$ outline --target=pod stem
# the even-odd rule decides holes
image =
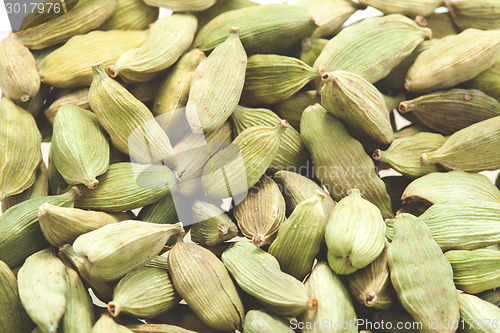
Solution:
[[[255,234],[252,239],[252,243],[258,247],[260,247],[265,244],[266,238],[263,234]]]
[[[408,106],[406,101],[403,101],[402,103],[401,101],[398,107],[398,111],[401,113],[407,113],[408,111]]]
[[[317,299],[313,297],[308,300],[308,306],[309,310],[317,310],[318,308],[318,301]]]
[[[121,309],[120,308],[119,304],[116,303],[112,301],[108,303],[107,307],[109,312],[113,317],[117,317],[119,314]]]
[[[365,306],[369,307],[373,307],[376,303],[377,299],[377,296],[375,292],[371,291],[364,294],[364,302]]]
[[[118,74],[118,71],[116,67],[112,65],[108,67],[107,70],[108,75],[112,78],[116,78]]]

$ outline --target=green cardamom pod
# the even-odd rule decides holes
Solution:
[[[142,0],[117,0],[117,7],[115,11],[97,30],[142,30],[148,28],[149,25],[158,19],[159,12],[159,8],[155,7],[149,6]]]
[[[67,104],[79,107],[86,110],[90,110],[90,106],[88,100],[89,88],[83,88],[78,90],[64,89],[57,93],[54,101],[44,110],[44,114],[47,118],[51,125],[53,126],[55,117],[58,111],[62,106]]]
[[[394,139],[389,113],[382,95],[374,86],[360,76],[355,74],[343,71],[337,71],[326,73],[320,70],[324,84],[321,90],[321,103],[327,111],[345,122],[347,126],[356,136],[368,139],[383,144],[390,144]]]
[[[108,310],[112,316],[116,317],[121,313],[127,314],[142,318],[147,318],[156,316],[168,310],[173,307],[180,301],[180,297],[176,293],[166,270],[157,268],[144,267],[133,271],[124,276],[117,284],[114,291],[113,300],[107,304]]]
[[[238,233],[238,228],[224,212],[218,207],[210,203],[200,201],[196,201],[192,207],[193,213],[193,222],[196,222],[190,227],[191,239],[192,241],[201,245],[210,247],[219,245],[226,241],[236,237]]]
[[[421,96],[415,99],[401,102],[398,109],[399,113],[404,113],[411,112],[421,122],[426,126],[445,135],[449,135],[476,123],[493,117],[500,116],[500,102],[479,90],[452,89],[447,91],[437,92]]]
[[[58,195],[64,192],[68,185],[60,173],[57,169],[53,160],[52,153],[52,144],[49,151],[48,166],[47,171],[48,175],[49,193],[53,195]]]
[[[269,4],[261,6],[254,6],[228,11],[217,16],[205,25],[198,33],[194,42],[194,47],[198,48],[204,51],[210,50],[224,41],[227,35],[227,31],[232,27],[238,26],[241,30],[240,39],[246,51],[251,54],[260,53],[279,53],[285,51],[299,43],[304,38],[310,36],[317,26],[314,21],[305,8],[283,4]]]
[[[426,26],[432,30],[433,34],[433,39],[440,39],[447,36],[457,34],[459,31],[454,24],[452,20],[449,12],[442,13],[433,13],[425,17]]]
[[[374,313],[373,318],[373,322],[380,322],[388,323],[384,327],[384,329],[378,330],[382,333],[400,333],[401,329],[398,327],[404,327],[404,333],[420,333],[419,328],[424,328],[423,324],[414,320],[411,315],[399,307],[399,308],[393,310],[383,311],[378,311]]]
[[[245,72],[247,64],[247,58],[245,50],[240,40],[240,28],[231,28],[228,36],[226,40],[216,47],[212,53],[198,65],[190,87],[189,96],[186,107],[186,117],[191,127],[195,132],[206,131],[213,131],[219,129],[229,117],[238,104],[245,80]]]
[[[351,136],[343,124],[333,116],[328,114],[321,105],[315,104],[304,111],[301,121],[301,136],[304,143],[311,153],[314,163],[315,175],[326,187],[331,196],[338,201],[345,197],[350,189],[358,188],[365,198],[377,206],[385,219],[393,216],[390,204],[390,198],[385,189],[385,185],[375,172],[375,166],[370,158],[365,152],[361,144]]]
[[[482,91],[488,95],[495,98],[500,102],[500,87],[497,83],[500,79],[500,57],[493,65],[469,81],[465,83],[465,87],[473,89],[478,89]]]
[[[244,309],[236,288],[228,272],[220,260],[210,251],[194,244],[180,242],[175,244],[170,251],[168,256],[169,270],[175,289],[204,323],[214,329],[225,332],[232,332],[236,329],[240,330],[244,319]]]
[[[361,191],[358,189],[352,189],[348,191],[348,196],[339,201],[332,212],[328,221],[325,232],[325,240],[328,247],[328,262],[333,271],[339,274],[350,274],[366,266],[376,259],[384,249],[385,241],[385,224],[379,209],[374,205],[361,197]]]
[[[162,324],[144,324],[140,325],[132,325],[126,326],[135,333],[148,333],[152,332],[159,333],[197,333],[197,332],[185,329],[181,327],[172,325]]]
[[[489,290],[485,292],[478,294],[477,296],[484,300],[493,304],[497,306],[498,308],[500,305],[500,289],[496,289],[494,290]]]
[[[315,61],[326,45],[329,40],[320,38],[309,38],[309,37],[302,40],[301,45],[300,59],[309,66],[313,66]]]
[[[303,284],[298,280],[291,276],[281,271],[279,263],[275,257],[249,242],[240,240],[222,254],[222,260],[236,282],[245,292],[254,297],[261,303],[265,305],[275,313],[286,316],[296,316],[308,309],[314,307],[315,300],[309,298],[307,291]]]
[[[133,331],[132,331],[125,326],[119,324],[115,322],[112,318],[107,315],[103,314],[100,318],[94,325],[92,329],[91,333],[133,333]]]
[[[95,322],[94,313],[94,306],[91,298],[87,290],[83,284],[77,272],[73,269],[69,267],[66,267],[66,283],[67,287],[66,296],[66,308],[62,320],[61,325],[63,333],[86,333],[90,332]]]
[[[463,332],[470,333],[493,333],[498,330],[497,324],[500,320],[500,308],[486,301],[480,299],[479,297],[462,293],[457,296],[460,309],[460,314],[463,321]]]
[[[57,257],[56,252],[52,247],[44,250],[37,252],[28,257],[18,272],[18,279],[19,295],[23,306],[29,316],[40,328],[43,332],[52,333],[56,333],[61,319],[65,311],[67,304],[66,268],[62,261]]]
[[[91,189],[96,188],[99,182],[96,177],[106,172],[109,166],[109,145],[104,131],[100,126],[97,117],[94,113],[72,105],[65,105],[60,108],[54,121],[51,151],[54,164],[65,180],[69,184],[83,184]]]
[[[108,72],[112,78],[119,75],[126,82],[146,82],[160,75],[163,70],[169,67],[176,62],[189,47],[192,43],[197,27],[197,20],[193,15],[187,14],[175,14],[158,19],[150,28],[150,32],[148,37],[142,45],[137,48],[129,50],[122,54],[115,64],[108,68]],[[162,53],[157,51],[162,49]]]
[[[27,102],[38,93],[40,86],[40,78],[34,56],[31,53],[18,39],[12,32],[0,42],[0,87],[4,95],[16,102]]]
[[[69,41],[46,56],[40,66],[40,76],[43,82],[55,87],[62,88],[90,87],[92,81],[93,75],[91,66],[98,62],[102,62],[105,68],[115,63],[122,54],[127,51],[138,47],[143,44],[149,34],[149,30],[138,30],[128,31],[112,30],[110,31],[93,31],[89,33],[72,37]]]
[[[426,225],[417,218],[409,214],[401,214],[396,216],[394,227],[394,237],[388,251],[388,261],[392,284],[397,292],[398,298],[403,306],[412,316],[416,322],[421,322],[426,332],[456,332],[452,325],[446,325],[447,322],[458,322],[460,318],[456,289],[453,280],[453,272],[450,264],[435,241]],[[436,328],[428,329],[432,323]]]
[[[79,1],[77,0],[65,0],[64,3],[65,7],[62,8],[62,10],[58,10],[57,6],[58,4],[54,4],[54,10],[43,10],[39,12],[38,10],[34,10],[30,13],[29,13],[23,18],[19,28],[19,30],[23,30],[37,26],[41,24],[52,20],[65,14],[65,12],[69,11],[74,8]],[[47,1],[44,1],[44,4],[47,4]]]
[[[168,9],[174,12],[196,12],[205,10],[209,8],[215,4],[218,0],[194,0],[190,1],[180,0],[145,0],[144,2],[150,6],[163,7]]]
[[[147,222],[129,220],[107,225],[78,237],[73,244],[74,249],[78,255],[84,258],[90,274],[105,281],[112,281],[120,278],[131,271],[140,267],[160,252],[163,247],[169,238],[182,232],[182,224],[178,223],[173,225],[165,224],[155,224]],[[127,253],[127,256],[117,256],[118,253]]]
[[[156,203],[149,204],[142,208],[138,215],[137,219],[142,221],[160,224],[173,224],[179,222],[174,202],[171,194],[169,193],[158,200]]]
[[[231,11],[238,9],[260,5],[260,3],[249,0],[228,0],[224,1],[217,1],[214,5],[207,9],[201,12],[194,12],[198,20],[198,28],[199,30],[203,27],[214,18],[223,13]]]
[[[252,105],[271,104],[275,104],[285,100],[294,95],[311,81],[319,76],[318,70],[311,67],[300,60],[292,57],[270,54],[257,54],[248,58],[248,62],[246,70],[245,83],[242,96],[242,102]]]
[[[283,319],[275,315],[269,314],[261,310],[251,310],[247,312],[245,317],[245,321],[243,329],[245,333],[290,333],[294,332],[290,327],[288,323]]]
[[[411,16],[415,16],[419,15],[426,16],[431,14],[442,4],[442,0],[359,0],[362,4],[373,7],[379,10],[385,14],[401,14]]]
[[[298,93],[284,101],[273,106],[273,110],[283,119],[289,121],[290,125],[298,131],[300,129],[300,125],[301,117],[303,112],[308,106],[316,104],[321,102],[321,98],[316,91],[311,90]]]
[[[489,30],[500,29],[500,16],[499,12],[500,8],[500,4],[494,0],[462,0],[458,1],[454,0],[444,0],[445,4],[449,11],[454,24],[462,29],[473,28],[485,30]]]
[[[196,332],[211,333],[220,333],[220,331],[214,329],[207,325],[191,310],[187,304],[178,304],[178,305],[165,313],[162,314],[157,317],[150,319],[151,322],[157,324],[164,324],[172,326],[172,325],[176,326],[181,327],[187,330],[191,330]]]

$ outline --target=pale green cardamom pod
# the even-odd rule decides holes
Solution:
[[[457,296],[457,291],[453,282],[453,272],[450,264],[435,241],[426,225],[417,218],[409,214],[401,214],[396,216],[394,227],[394,237],[388,251],[388,261],[392,283],[403,306],[412,316],[416,322],[421,322],[426,332],[446,332],[452,333],[457,330],[451,325],[446,325],[447,322],[458,322],[460,318]],[[428,329],[432,323],[437,323],[435,328]]]
[[[232,27],[226,40],[217,46],[211,54],[198,65],[193,79],[191,83],[186,109],[186,117],[190,125],[194,132],[209,131],[213,131],[219,129],[229,117],[239,102],[245,80],[245,72],[247,64],[247,56],[240,39],[240,29]]]
[[[348,191],[348,196],[339,201],[332,212],[328,221],[325,232],[325,239],[328,249],[328,262],[333,271],[339,274],[350,274],[366,266],[375,260],[383,250],[385,245],[385,224],[379,209],[374,205],[361,197],[361,191],[358,189],[352,189]]]
[[[444,0],[445,4],[449,11],[453,21],[458,27],[462,29],[473,28],[485,30],[489,30],[500,29],[500,5],[497,1],[493,0]]]
[[[423,93],[453,87],[460,83],[464,82],[473,78],[485,70],[492,66],[500,55],[500,30],[483,31],[475,29],[468,29],[458,34],[445,37],[419,55],[408,72],[405,84],[405,88],[409,91],[415,93]]]
[[[16,102],[27,102],[38,93],[40,86],[40,78],[35,59],[31,53],[18,39],[12,32],[0,42],[0,87],[4,95]]]
[[[86,88],[76,90],[64,89],[57,93],[56,97],[54,97],[55,100],[44,110],[44,114],[47,118],[51,125],[53,126],[55,117],[58,111],[62,106],[67,104],[82,108],[86,110],[90,110],[90,106],[88,100],[88,95],[90,89]]]
[[[192,0],[188,1],[182,0],[145,0],[144,2],[150,6],[163,7],[168,9],[174,12],[196,12],[205,10],[209,8],[215,4],[218,0]]]
[[[169,270],[175,289],[203,322],[214,329],[225,332],[233,332],[241,329],[244,319],[244,309],[236,288],[228,272],[220,260],[210,251],[195,244],[179,242],[175,244],[169,253],[168,259],[169,263]]]
[[[248,58],[243,92],[242,97],[242,102],[250,105],[275,104],[284,101],[295,94],[311,81],[319,76],[318,70],[311,67],[300,60],[292,57],[270,54],[257,54]]]
[[[78,237],[73,244],[75,250],[77,254],[84,258],[90,274],[95,277],[105,281],[112,281],[120,278],[133,270],[142,266],[161,251],[165,244],[171,236],[179,234],[183,231],[181,222],[173,225],[166,224],[164,225],[138,221],[129,220],[107,225]],[[127,253],[127,256],[120,256],[119,253]]]
[[[23,306],[30,317],[40,328],[44,333],[56,333],[58,329],[59,323],[65,311],[67,304],[67,299],[66,268],[62,261],[57,257],[56,252],[52,247],[44,250],[37,252],[28,257],[21,268],[18,273],[18,279],[19,295]]]
[[[135,270],[124,276],[118,283],[115,288],[112,301],[108,303],[108,310],[113,317],[117,317],[120,313],[142,318],[154,317],[168,310],[173,307],[180,301],[180,297],[176,293],[166,270],[157,268],[144,267]]]
[[[500,308],[486,301],[480,299],[479,297],[462,293],[457,296],[459,305],[461,318],[463,319],[463,332],[468,333],[494,333],[499,330],[497,324],[500,320]]]
[[[34,184],[38,165],[39,165],[42,159],[41,154],[41,136],[34,119],[30,113],[15,105],[13,101],[3,96],[0,101],[0,122],[2,125],[0,129],[0,170],[0,202],[6,197],[22,193]]]
[[[179,222],[174,202],[171,194],[169,193],[161,198],[155,203],[150,204],[143,207],[139,213],[137,219],[142,221],[160,224],[173,224]]]
[[[247,312],[245,317],[245,321],[243,329],[245,333],[293,333],[294,331],[290,328],[289,324],[285,319],[272,314],[267,313],[261,310],[251,310]]]
[[[375,312],[373,316],[373,322],[383,322],[387,323],[384,330],[380,330],[380,332],[385,333],[400,333],[402,329],[398,329],[398,323],[404,327],[405,327],[405,333],[418,333],[420,332],[418,328],[423,328],[423,324],[415,321],[410,314],[400,308],[393,309],[395,310],[379,311]]]
[[[49,151],[48,166],[47,170],[48,176],[49,194],[54,195],[58,195],[64,192],[68,185],[56,167],[52,155],[52,144]]]
[[[431,14],[442,4],[442,0],[360,0],[359,2],[365,5],[373,7],[379,10],[385,14],[401,14],[411,16],[413,17],[419,15],[426,16]]]
[[[433,34],[432,39],[440,39],[449,35],[456,35],[459,31],[454,24],[452,20],[449,12],[439,13],[435,13],[425,16],[426,26],[432,30]]]
[[[210,333],[220,333],[220,331],[214,329],[207,325],[191,310],[187,304],[178,304],[177,306],[163,314],[162,314],[157,317],[150,319],[151,322],[157,324],[164,324],[177,326],[185,329],[190,330],[197,332]]]
[[[54,10],[43,10],[39,12],[38,10],[34,10],[26,15],[22,20],[20,25],[19,30],[23,30],[37,26],[41,24],[52,20],[65,14],[65,12],[69,11],[74,8],[79,1],[77,0],[64,0],[65,7],[59,9],[58,11],[57,5],[53,6]],[[44,4],[48,3],[48,1],[44,1]]]
[[[197,201],[192,205],[194,224],[190,227],[191,239],[192,241],[201,245],[210,247],[219,245],[237,236],[238,232],[238,228],[224,212],[218,207],[210,203],[201,201]]]
[[[54,121],[51,154],[54,163],[57,169],[68,184],[83,184],[90,189],[96,188],[99,182],[96,178],[106,172],[109,166],[109,159],[110,153],[109,144],[104,131],[99,124],[97,117],[94,113],[72,105],[65,105],[60,108]]]
[[[324,47],[325,47],[329,40],[320,38],[309,38],[309,37],[302,40],[301,45],[300,59],[309,66],[313,66],[317,58],[322,51]]]
[[[72,37],[69,41],[46,56],[40,66],[40,76],[43,82],[55,87],[62,88],[90,87],[92,81],[92,65],[101,61],[104,67],[114,64],[123,53],[127,51],[138,47],[143,44],[149,34],[149,30],[141,30],[125,31],[113,30],[111,31],[93,31],[89,33]]]
[[[177,326],[165,324],[144,324],[140,325],[132,325],[126,326],[135,333],[149,333],[153,332],[158,333],[197,333],[197,332],[190,330]]]
[[[497,306],[498,308],[500,305],[500,289],[496,289],[494,290],[489,290],[485,292],[478,294],[478,297]]]
[[[105,314],[100,317],[100,318],[94,325],[92,329],[91,333],[133,333],[133,331],[132,331],[125,326],[119,324],[115,322],[112,318]]]
[[[500,87],[497,83],[500,79],[500,56],[499,59],[490,67],[469,81],[464,84],[469,88],[478,89],[482,91],[488,95],[495,98],[500,102]]]
[[[300,129],[300,125],[301,117],[303,112],[308,106],[316,104],[321,102],[321,98],[316,91],[311,90],[298,93],[284,101],[274,106],[273,105],[273,109],[282,119],[286,119],[290,124],[293,127],[298,131]]]
[[[344,332],[353,333],[357,332],[356,323],[357,319],[348,289],[344,285],[339,276],[335,274],[325,262],[319,261],[313,269],[305,283],[309,295],[317,300],[317,309],[310,309],[302,314],[298,319],[306,325],[307,325],[302,332],[315,333],[323,332],[323,327],[313,324],[317,322],[328,322],[327,331],[332,332]],[[342,323],[340,325],[334,323]]]
[[[214,5],[207,9],[201,12],[195,12],[196,17],[197,15],[199,30],[203,27],[214,18],[223,13],[238,9],[260,5],[260,3],[249,0],[227,0],[225,1],[217,1]]]
[[[142,30],[148,28],[149,25],[158,19],[159,12],[159,8],[155,7],[149,6],[142,0],[117,0],[117,7],[111,17],[104,22],[97,30]]]
[[[198,33],[195,39],[194,46],[204,51],[211,50],[219,44],[223,42],[227,36],[227,31],[232,27],[238,26],[241,30],[240,39],[246,51],[251,54],[260,53],[281,53],[293,47],[303,39],[310,36],[317,26],[313,19],[309,14],[305,8],[283,4],[269,4],[261,6],[254,6],[228,11],[217,16],[205,25]]]
[[[160,75],[163,70],[173,65],[191,45],[197,28],[197,20],[193,15],[185,14],[174,14],[159,19],[149,28],[150,32],[148,37],[142,45],[137,48],[129,50],[120,56],[116,63],[108,68],[108,73],[113,77],[119,76],[126,82],[146,82]]]
[[[89,333],[91,330],[95,322],[94,311],[94,305],[91,298],[80,277],[76,271],[70,267],[66,267],[66,283],[67,287],[66,296],[66,308],[62,320],[61,325],[63,333]]]

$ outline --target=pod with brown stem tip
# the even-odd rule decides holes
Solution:
[[[238,228],[224,212],[218,207],[210,203],[200,201],[196,201],[192,207],[194,220],[195,224],[191,226],[190,230],[191,236],[191,240],[196,243],[206,246],[216,246],[237,236],[238,232]]]

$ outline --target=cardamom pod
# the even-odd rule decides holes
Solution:
[[[16,102],[27,102],[38,93],[40,86],[40,78],[35,59],[29,50],[18,39],[12,32],[0,42],[0,88],[5,96]]]
[[[278,261],[282,271],[293,276],[301,281],[310,273],[324,237],[325,230],[328,220],[323,208],[322,200],[327,196],[323,193],[318,193],[316,196],[301,202],[297,205],[288,219],[287,219],[279,225],[278,235],[269,248],[268,252],[274,256]]]
[[[302,40],[301,45],[300,59],[306,64],[312,67],[317,58],[321,52],[328,42],[328,39],[316,38],[309,38],[309,37]]]
[[[285,100],[294,95],[311,81],[319,76],[318,70],[311,67],[300,60],[292,57],[270,54],[257,54],[248,58],[248,62],[246,70],[245,83],[242,96],[242,102],[252,105],[269,104],[275,104]]]
[[[432,30],[433,34],[433,39],[440,39],[447,36],[457,34],[459,31],[454,24],[452,20],[449,12],[437,13],[425,16],[426,26]]]
[[[321,98],[316,91],[308,91],[300,92],[292,96],[286,100],[273,106],[273,110],[283,119],[289,121],[290,125],[298,131],[299,131],[301,118],[303,112],[308,106],[316,104],[321,102]]]
[[[324,184],[333,198],[338,201],[345,197],[350,189],[357,188],[363,193],[363,197],[377,206],[385,218],[389,218],[393,216],[390,204],[390,198],[386,191],[384,182],[377,176],[374,165],[371,159],[365,152],[361,144],[350,135],[345,127],[341,122],[331,115],[318,103],[304,110],[301,121],[301,136],[304,143],[311,153],[314,163],[315,176]]]
[[[142,30],[148,28],[149,25],[158,19],[159,12],[159,8],[155,7],[149,6],[142,0],[117,0],[117,7],[115,11],[97,30]]]
[[[406,80],[405,87],[408,91],[415,93],[423,93],[453,87],[460,83],[464,82],[473,78],[494,64],[500,53],[500,31],[493,30],[489,31],[484,31],[473,29],[468,29],[456,35],[451,35],[443,38],[419,55],[408,72]]]
[[[260,246],[271,243],[276,237],[279,227],[285,219],[285,202],[278,186],[270,177],[263,176],[259,182],[252,187],[246,197],[239,204],[234,207],[233,213],[240,229],[244,236],[252,240],[253,244]]]
[[[18,272],[18,278],[19,296],[23,306],[30,318],[40,327],[43,332],[52,333],[56,333],[61,319],[65,311],[67,304],[66,268],[62,261],[58,258],[53,248],[49,248],[44,250],[37,252],[28,257]]]
[[[194,132],[209,131],[213,131],[219,129],[229,117],[238,104],[245,80],[245,72],[247,64],[247,58],[245,50],[242,45],[240,39],[240,28],[231,28],[228,36],[226,40],[215,48],[211,54],[198,65],[193,79],[191,83],[186,109],[186,117],[190,125]]]
[[[88,100],[89,88],[84,88],[76,90],[64,89],[57,94],[54,101],[44,110],[44,114],[52,126],[54,125],[54,120],[56,115],[58,111],[62,106],[67,104],[82,108],[86,110],[90,110],[90,106]]]
[[[91,189],[96,188],[99,182],[96,177],[106,172],[109,166],[109,159],[110,153],[108,141],[104,131],[100,126],[97,117],[94,113],[72,105],[65,105],[60,108],[54,121],[51,151],[53,161],[57,169],[68,184],[83,184]]]
[[[460,318],[456,289],[453,280],[453,272],[451,266],[435,241],[426,225],[417,218],[409,214],[398,214],[394,226],[394,237],[388,251],[388,261],[392,284],[397,292],[398,298],[403,306],[412,316],[416,322],[421,322],[426,332],[456,332],[452,325],[446,325],[447,322],[458,322]],[[436,325],[429,328],[431,324]]]
[[[156,324],[166,324],[171,326],[173,325],[197,332],[210,333],[220,333],[220,331],[214,329],[207,325],[191,310],[187,304],[178,304],[178,305],[165,313],[162,314],[157,317],[150,319],[150,321]]]
[[[494,290],[490,290],[479,294],[478,297],[497,306],[497,307],[500,306],[500,289],[496,289]]]
[[[108,72],[112,78],[119,75],[126,82],[146,82],[160,75],[163,70],[169,67],[176,62],[189,47],[192,43],[197,27],[197,20],[193,15],[187,14],[175,14],[158,19],[150,28],[150,32],[148,37],[142,45],[134,49],[129,50],[122,54],[115,64],[108,68]]]
[[[73,244],[74,249],[79,256],[83,257],[87,266],[89,273],[97,278],[106,281],[112,281],[120,278],[131,271],[142,266],[153,257],[159,253],[169,238],[182,232],[182,224],[178,223],[173,225],[165,224],[164,225],[138,221],[129,220],[106,225],[96,230],[89,232],[78,237]],[[120,256],[119,253],[127,253],[127,256]]]
[[[494,333],[498,328],[497,324],[500,320],[500,308],[486,301],[480,299],[479,297],[462,293],[457,296],[459,304],[461,317],[463,321],[463,332],[472,333]]]
[[[222,254],[222,261],[237,283],[245,292],[254,297],[273,311],[278,314],[286,316],[296,316],[308,309],[314,307],[315,300],[309,298],[306,289],[302,283],[290,275],[285,273],[280,270],[279,262],[270,254],[258,247],[246,241],[239,241]]]
[[[191,235],[191,240],[196,243],[206,246],[216,246],[237,236],[238,232],[238,228],[224,212],[218,207],[210,203],[200,201],[196,201],[192,207],[193,213],[193,224],[190,229]]]
[[[198,31],[214,18],[223,13],[234,10],[248,7],[261,5],[260,3],[249,0],[228,0],[224,1],[217,1],[214,5],[207,9],[201,12],[194,12],[198,20]]]
[[[229,11],[218,15],[205,25],[198,33],[194,42],[194,47],[207,51],[212,49],[224,41],[227,35],[227,31],[234,26],[240,27],[241,31],[240,39],[246,51],[251,54],[260,53],[279,53],[285,51],[294,46],[304,38],[310,36],[317,26],[314,21],[305,8],[283,4],[268,4],[261,6],[253,6]]]
[[[345,122],[347,126],[356,136],[368,139],[383,144],[390,144],[394,139],[389,113],[382,95],[374,86],[360,76],[353,73],[342,71],[336,71],[328,73],[320,71],[324,84],[321,90],[321,103],[327,111]]]
[[[500,102],[500,87],[497,83],[500,79],[500,57],[493,65],[469,81],[465,83],[466,88],[478,89],[482,91],[488,95],[495,98]]]
[[[142,221],[160,224],[173,224],[179,222],[179,220],[173,199],[171,194],[169,193],[158,200],[156,203],[149,204],[142,208],[138,215],[137,219]]]
[[[144,2],[150,6],[163,7],[168,9],[174,12],[196,12],[205,10],[209,8],[215,4],[218,0],[194,0],[190,1],[180,0],[145,0]]]
[[[127,326],[129,329],[136,333],[148,333],[152,332],[159,333],[197,333],[194,331],[188,330],[178,326],[163,324],[143,324],[141,325],[131,325]]]
[[[12,101],[6,97],[2,97],[0,101],[0,122],[2,125],[0,131],[0,163],[2,166],[0,169],[0,202],[6,197],[22,193],[34,184],[36,175],[37,168],[42,159],[41,152],[41,136],[34,119],[32,115],[28,112],[19,107]],[[22,131],[23,135],[19,135]]]
[[[243,329],[245,333],[290,333],[294,332],[285,320],[275,315],[269,314],[261,310],[251,310],[247,312],[245,317],[245,321]]]
[[[334,274],[326,262],[319,261],[313,269],[305,284],[308,291],[309,295],[317,300],[317,309],[310,309],[302,314],[299,318],[305,325],[303,332],[322,332],[324,327],[318,327],[315,323],[323,323],[327,320],[328,324],[329,331],[338,332],[346,332],[353,333],[357,332],[356,325],[351,325],[357,321],[356,314],[348,290],[344,285],[338,275]]]
[[[61,323],[62,333],[86,333],[90,332],[95,322],[93,302],[87,290],[84,286],[77,272],[73,269],[69,267],[66,267],[66,283],[67,287],[66,296],[66,308]]]
[[[79,1],[77,0],[68,0],[64,1],[64,5],[63,10],[57,10],[56,6],[60,3],[53,5],[54,10],[43,10],[39,12],[38,10],[34,10],[26,15],[23,19],[18,30],[23,30],[40,25],[41,24],[52,20],[65,14],[65,12],[69,11],[74,8]],[[49,1],[42,1],[46,6]]]
[[[113,31],[93,31],[89,33],[72,37],[67,43],[55,50],[45,57],[40,66],[40,76],[43,82],[55,87],[62,88],[90,87],[92,81],[93,75],[91,66],[98,62],[102,62],[104,67],[114,64],[123,53],[127,51],[138,47],[143,44],[149,34],[149,30],[129,31],[111,30]]]
[[[473,28],[485,30],[489,30],[500,29],[500,23],[499,25],[500,15],[499,13],[500,7],[499,3],[494,0],[462,0],[458,1],[454,0],[444,0],[445,4],[449,11],[453,21],[453,23],[461,29]]]
[[[105,314],[100,317],[100,318],[95,324],[92,329],[91,333],[133,333],[133,331],[132,331],[125,326],[119,324],[115,322],[112,318]]]
[[[68,185],[62,176],[57,169],[53,160],[52,153],[52,144],[49,150],[48,166],[47,170],[48,176],[49,194],[54,195],[58,195],[64,192]]]
[[[383,0],[360,0],[360,3],[369,6],[373,7],[379,10],[385,14],[401,14],[411,16],[413,17],[419,15],[426,16],[431,14],[442,4],[442,0]]]
[[[156,316],[168,310],[173,307],[180,301],[180,297],[176,293],[166,270],[157,268],[144,267],[135,270],[124,276],[118,283],[115,288],[112,301],[107,304],[108,310],[113,317],[117,317],[121,313],[127,314],[142,318],[147,318]]]
[[[233,282],[228,272],[220,260],[210,251],[194,244],[180,242],[175,244],[170,251],[168,256],[169,270],[175,289],[185,300],[189,306],[205,324],[217,330],[228,332],[232,332],[236,329],[240,329],[243,323],[244,313],[243,305]]]
[[[426,126],[445,135],[449,135],[476,123],[500,115],[500,102],[479,90],[473,89],[452,89],[447,91],[437,92],[421,96],[415,99],[401,102],[398,109],[400,113],[404,113],[411,112],[421,122]]]
[[[374,313],[373,318],[373,322],[382,322],[387,323],[384,327],[384,329],[379,332],[386,333],[400,333],[402,330],[398,327],[404,327],[405,333],[418,333],[420,332],[419,328],[423,328],[422,323],[417,322],[412,318],[413,317],[401,308],[397,308],[397,309],[385,311],[378,311]]]

